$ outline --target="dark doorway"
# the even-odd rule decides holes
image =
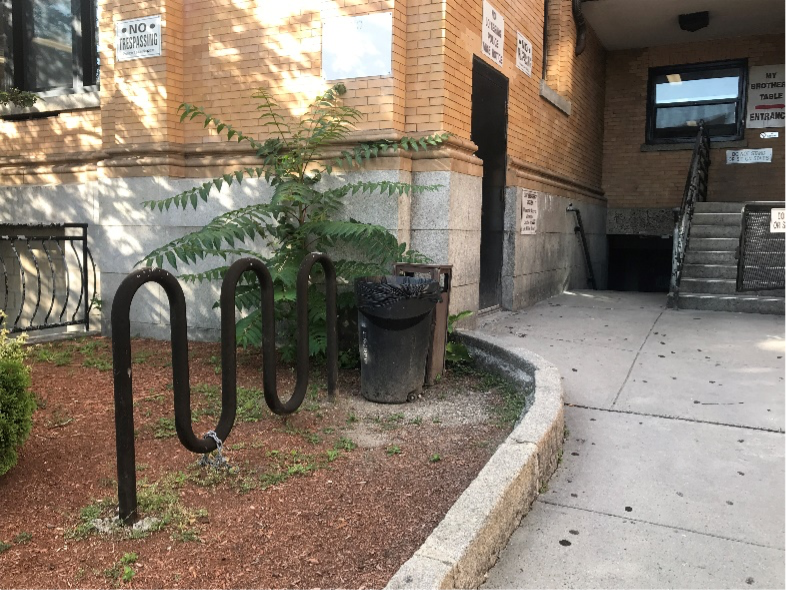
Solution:
[[[501,300],[501,276],[503,252],[504,194],[506,182],[506,154],[507,132],[508,79],[474,55],[472,75],[472,106],[471,139],[478,147],[477,156],[483,160],[480,267],[479,308],[483,309],[499,304]]]
[[[656,236],[636,235],[608,235],[608,289],[619,291],[657,292],[668,293],[671,274],[672,238]]]

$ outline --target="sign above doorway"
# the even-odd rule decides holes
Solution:
[[[484,0],[483,4],[482,35],[482,50],[483,54],[494,62],[499,66],[503,66],[504,38],[504,17],[488,2]]]

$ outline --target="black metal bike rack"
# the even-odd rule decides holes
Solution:
[[[327,380],[329,400],[334,401],[338,371],[338,349],[336,299],[336,273],[331,259],[323,253],[312,253],[305,258],[300,266],[296,284],[297,340],[296,386],[292,395],[285,403],[278,397],[276,383],[275,327],[273,282],[266,266],[261,260],[253,258],[240,259],[230,266],[223,280],[220,297],[221,324],[222,400],[220,417],[213,434],[222,443],[229,435],[235,422],[237,403],[235,296],[237,283],[245,272],[254,272],[260,284],[262,321],[263,387],[266,404],[276,414],[285,415],[295,412],[303,402],[309,382],[308,310],[308,290],[310,273],[315,263],[320,263],[325,273],[327,340]],[[210,436],[199,438],[194,434],[191,413],[185,295],[175,276],[162,269],[145,268],[128,275],[120,285],[115,296],[111,313],[119,512],[119,519],[128,526],[137,520],[137,505],[132,380],[130,309],[133,298],[140,287],[149,282],[158,283],[166,293],[170,307],[175,427],[180,442],[188,451],[205,454],[217,449],[217,440]]]

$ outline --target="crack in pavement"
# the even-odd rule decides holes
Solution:
[[[778,434],[785,434],[784,428],[769,428],[721,422],[660,414],[639,412],[630,410],[614,409],[577,404],[565,403],[565,407],[569,407],[604,412],[633,415],[638,416],[681,421],[692,423],[714,425],[718,426],[736,428]]]
[[[622,392],[627,384],[635,365],[646,343],[653,332],[654,328],[665,312],[667,308],[663,308],[653,323],[631,363],[630,367],[624,380],[616,395],[615,399],[611,405],[611,410],[614,408]]]
[[[546,505],[576,510],[593,514],[616,518],[663,528],[667,528],[722,540],[729,541],[761,548],[765,548],[774,550],[785,551],[785,547],[768,545],[735,538],[727,536],[704,532],[684,527],[669,525],[612,513],[584,508],[560,503],[537,499],[535,501]]]

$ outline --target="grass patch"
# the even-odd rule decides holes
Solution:
[[[23,531],[14,537],[13,542],[16,545],[21,545],[29,543],[32,539],[32,535],[30,533]]]
[[[117,518],[117,498],[107,498],[95,501],[81,508],[77,525],[66,531],[65,538],[75,540],[83,540],[90,536],[99,534],[122,540],[132,540],[145,538],[152,533],[167,529],[177,535],[190,529],[200,516],[208,515],[205,510],[195,510],[185,507],[180,499],[179,490],[188,477],[183,472],[169,473],[157,481],[151,483],[141,480],[138,489],[138,510],[140,518],[135,529],[121,524]]]
[[[38,362],[52,363],[56,366],[64,366],[69,365],[72,361],[72,348],[68,345],[64,344],[60,344],[56,346],[52,344],[43,344],[35,347],[34,360]]]
[[[173,437],[177,435],[175,424],[175,420],[172,418],[164,417],[160,417],[153,426],[153,436],[157,439],[164,439]]]
[[[0,541],[0,554],[1,554],[7,551],[12,548],[12,545],[1,540]]]
[[[125,583],[130,583],[136,573],[132,566],[137,562],[138,558],[137,553],[131,552],[127,552],[109,568],[104,571],[104,577],[117,584],[119,580]]]
[[[386,455],[391,456],[397,455],[401,454],[401,448],[397,445],[389,445],[386,449]]]

